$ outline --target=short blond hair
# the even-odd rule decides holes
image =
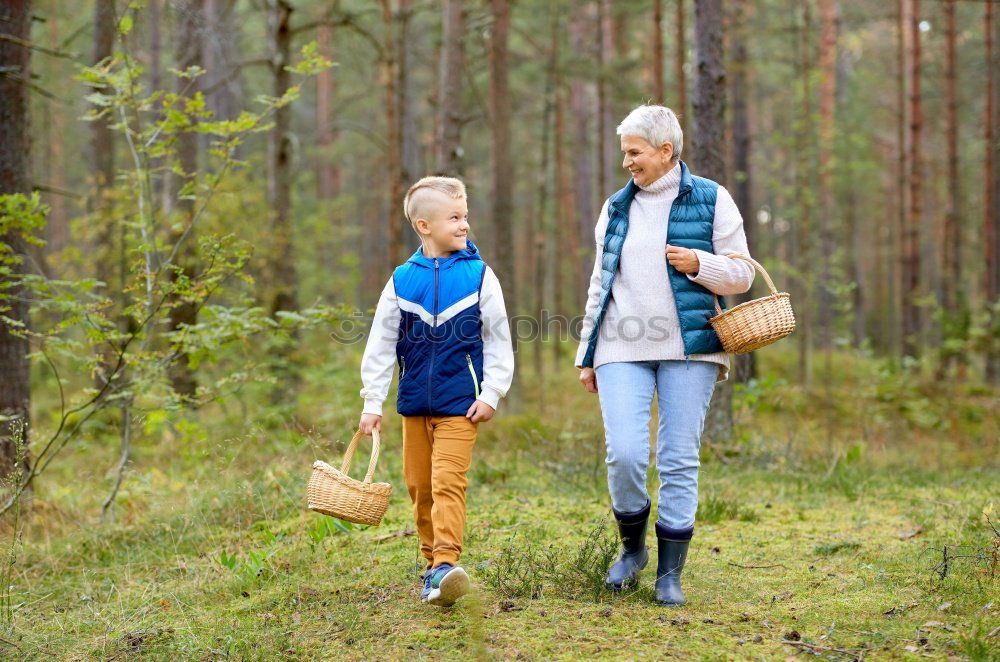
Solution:
[[[467,197],[466,188],[463,182],[457,178],[438,176],[429,176],[419,180],[410,187],[404,198],[403,204],[405,217],[413,226],[417,219],[422,217],[426,218],[426,214],[432,203],[432,195],[436,193],[442,194],[454,199]]]

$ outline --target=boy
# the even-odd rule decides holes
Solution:
[[[448,607],[469,590],[469,576],[457,563],[461,552],[465,518],[465,492],[478,423],[490,420],[512,381],[514,360],[502,292],[498,279],[481,258],[475,245],[468,238],[469,229],[466,190],[460,179],[427,176],[411,186],[404,199],[404,213],[421,240],[421,248],[393,272],[380,297],[361,365],[364,407],[359,426],[364,435],[381,426],[382,404],[388,393],[394,362],[400,369],[397,408],[403,423],[404,480],[412,501],[422,557],[426,560],[421,601]]]

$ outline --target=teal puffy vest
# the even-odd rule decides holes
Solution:
[[[680,161],[681,175],[678,195],[672,204],[668,219],[668,244],[714,253],[712,240],[715,208],[718,184],[711,180],[691,175],[685,163]],[[723,352],[723,347],[708,319],[716,315],[713,295],[706,287],[692,281],[668,263],[667,267],[670,285],[673,293],[684,347],[685,355]],[[631,179],[626,186],[609,198],[608,213],[609,217],[601,259],[601,295],[581,367],[593,367],[593,358],[615,277],[618,270],[623,245],[628,231],[630,205],[639,188]],[[725,309],[725,302],[719,297],[720,305]]]

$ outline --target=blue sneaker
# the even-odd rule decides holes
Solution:
[[[432,568],[428,567],[423,574],[422,580],[423,582],[423,588],[420,595],[421,602],[426,602],[431,591],[431,583],[433,572]]]
[[[445,607],[453,605],[457,600],[469,592],[470,588],[470,580],[466,572],[463,568],[444,563],[432,569],[430,576],[430,589],[426,601],[432,605]]]

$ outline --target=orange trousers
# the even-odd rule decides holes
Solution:
[[[466,489],[468,482],[466,474],[471,464],[472,450],[477,436],[477,425],[464,416],[403,416],[403,462],[404,480],[412,501],[421,554],[431,567],[445,563],[456,564],[461,553],[466,514]]]

